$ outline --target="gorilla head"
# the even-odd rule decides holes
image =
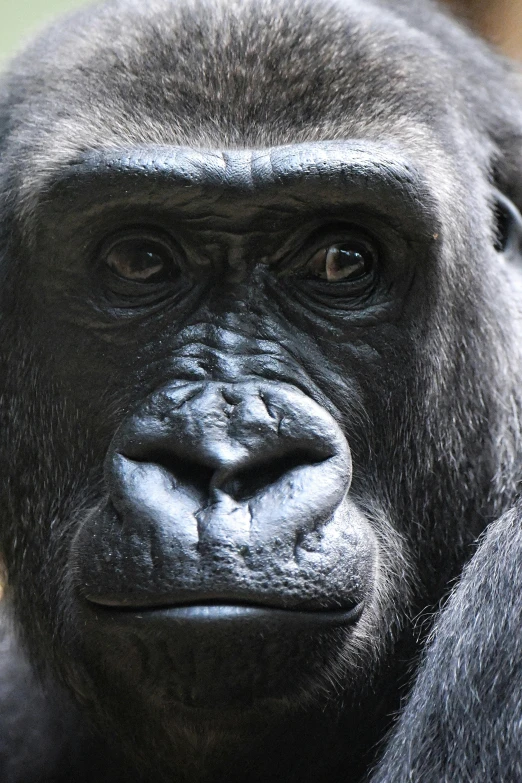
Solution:
[[[398,696],[416,647],[412,618],[442,598],[480,531],[512,501],[520,466],[520,325],[517,316],[519,236],[519,181],[512,162],[520,155],[521,111],[509,90],[509,69],[429,4],[341,1],[143,2],[124,0],[74,15],[39,39],[14,63],[3,84],[0,103],[1,269],[1,538],[15,614],[35,665],[67,684],[95,724],[152,769],[154,780],[265,780],[270,774],[299,781],[360,774]]]

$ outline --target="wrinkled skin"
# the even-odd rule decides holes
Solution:
[[[27,654],[42,720],[36,733],[43,749],[60,740],[58,750],[28,761],[18,748],[29,717],[7,699],[11,716],[0,755],[9,783],[27,780],[148,781],[301,781],[516,780],[520,769],[517,733],[521,700],[505,701],[489,673],[518,657],[516,568],[522,535],[515,503],[520,475],[520,194],[518,169],[522,114],[508,67],[429,4],[340,2],[181,3],[159,0],[152,3],[116,2],[77,14],[49,31],[14,62],[0,92],[1,275],[0,300],[1,548],[8,578],[6,608],[19,642],[5,642],[5,660]],[[437,622],[417,675],[414,668],[436,612],[469,559],[460,583]],[[414,689],[374,773],[383,741],[410,683]],[[511,668],[506,688],[520,684],[521,673]],[[64,716],[70,716],[71,740],[63,739]],[[474,727],[473,741],[465,739],[464,723]]]

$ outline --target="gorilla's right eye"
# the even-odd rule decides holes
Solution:
[[[173,248],[165,241],[161,239],[141,234],[141,235],[127,235],[112,243],[104,254],[104,261],[111,271],[122,279],[139,283],[158,283],[168,280],[177,269]]]

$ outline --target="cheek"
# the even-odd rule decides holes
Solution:
[[[99,499],[103,460],[106,449],[88,410],[76,407],[57,383],[50,382],[45,361],[42,367],[32,356],[29,364],[22,358],[18,362],[13,358],[6,381],[6,391],[2,398],[5,426],[0,453],[0,465],[4,476],[11,477],[0,484],[0,501],[5,512],[1,546],[4,551],[10,582],[14,586],[38,585],[33,598],[25,603],[29,608],[33,603],[54,614],[61,582],[67,570],[68,550],[77,522]],[[13,391],[14,387],[23,388],[23,393]]]

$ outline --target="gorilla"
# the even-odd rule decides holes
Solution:
[[[515,70],[429,0],[114,0],[70,15],[32,42],[7,70],[0,85],[0,539],[5,587],[0,644],[0,779],[5,783],[230,782],[514,783],[522,778],[522,507],[517,500],[522,469],[522,102]]]

